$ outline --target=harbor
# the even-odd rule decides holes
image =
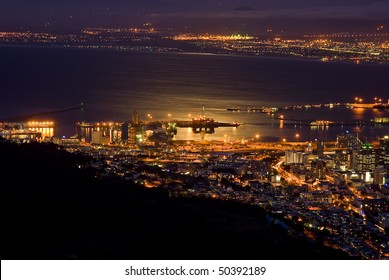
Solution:
[[[227,111],[236,112],[251,112],[258,113],[273,114],[278,111],[297,110],[312,109],[325,108],[329,108],[342,107],[352,109],[362,108],[371,109],[385,110],[389,110],[389,98],[387,103],[383,103],[383,99],[375,98],[374,103],[363,103],[363,99],[356,97],[353,103],[344,103],[338,102],[318,104],[311,104],[291,105],[287,105],[279,107],[254,106],[247,106],[243,107],[237,106],[238,107],[231,106],[226,109]]]

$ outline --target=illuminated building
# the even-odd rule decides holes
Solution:
[[[389,213],[379,213],[378,216],[378,220],[380,225],[384,228],[389,229]]]
[[[37,132],[28,130],[0,130],[0,136],[4,138],[4,139],[16,141],[28,141],[40,139],[42,136],[41,132]]]
[[[383,165],[387,168],[389,168],[389,136],[384,136],[386,137],[381,138],[379,142],[380,143],[379,148],[377,151],[378,159],[379,164]]]
[[[312,170],[313,176],[318,179],[325,179],[326,177],[326,162],[322,160],[320,160],[312,162],[311,166]]]
[[[300,193],[299,197],[302,199],[310,201],[313,201],[321,203],[332,203],[332,193],[329,191],[314,191],[312,192],[304,192]]]
[[[131,146],[135,146],[136,144],[136,127],[132,125],[129,128],[128,140],[128,144]]]
[[[94,130],[96,131],[92,131],[92,137],[91,144],[106,145],[108,145],[110,142],[110,138],[106,135],[104,135],[102,130]]]
[[[386,169],[382,166],[378,166],[374,171],[374,183],[380,185],[384,185],[386,181],[386,177],[388,174],[387,169]]]
[[[355,150],[353,151],[352,162],[352,166],[355,171],[363,173],[364,172],[373,172],[375,169],[376,159],[375,155],[375,151],[373,150],[371,145],[367,144],[362,144],[362,149],[357,151]]]
[[[10,122],[0,123],[0,135],[6,139],[13,140],[23,140],[21,141],[28,140],[26,141],[35,140],[39,141],[45,138],[50,138],[54,136],[55,123],[51,121],[30,121],[28,122]]]
[[[324,147],[325,149],[324,142],[319,140],[317,142],[317,155],[319,158],[324,156]]]
[[[62,138],[55,140],[54,139],[54,143],[64,146],[76,146],[80,145],[80,139],[76,137],[71,137],[67,138]]]
[[[105,143],[107,141],[104,139],[99,139],[99,133],[94,133],[95,131],[99,132],[100,130],[102,133],[102,137],[107,137],[110,144],[111,143],[121,143],[122,139],[122,123],[114,122],[94,122],[92,123],[80,122],[76,124],[78,139],[85,139],[86,142],[92,142],[93,133],[95,135],[95,139],[94,143],[102,141]]]
[[[286,150],[285,153],[285,160],[284,164],[286,165],[293,164],[302,164],[303,162],[304,157],[304,153],[301,151],[290,150]]]
[[[310,142],[307,146],[304,151],[306,154],[312,154],[313,149],[312,148],[312,143]]]
[[[349,149],[358,150],[361,148],[362,144],[358,137],[352,134],[342,134],[337,136],[337,141],[336,143],[338,148],[345,148]]]
[[[23,123],[23,127],[30,130],[39,132],[41,133],[43,138],[48,137],[50,137],[49,138],[54,136],[54,132],[55,124],[53,121],[31,121]]]
[[[385,199],[364,199],[362,205],[363,211],[366,215],[377,216],[378,216],[378,213],[388,213],[389,211],[389,201],[388,201]]]
[[[132,122],[128,130],[128,143],[129,145],[134,147],[135,146],[139,143],[143,142],[143,127],[139,119],[139,116],[136,110],[135,109],[132,115]]]

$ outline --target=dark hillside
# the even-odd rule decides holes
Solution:
[[[292,237],[276,225],[269,224],[265,218],[265,213],[260,209],[236,203],[189,198],[170,198],[165,191],[158,189],[146,189],[114,179],[94,179],[94,169],[77,168],[90,161],[87,157],[69,153],[52,144],[17,144],[0,141],[0,181],[2,216],[2,236],[1,255],[2,259],[343,259],[348,257],[342,253],[322,246],[316,243]]]

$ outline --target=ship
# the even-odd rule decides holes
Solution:
[[[191,121],[175,121],[175,123],[178,128],[182,128],[189,127],[193,129],[193,131],[200,131],[204,130],[207,131],[211,131],[213,132],[215,128],[222,127],[237,127],[241,125],[241,124],[234,121],[233,123],[227,123],[215,121],[213,118],[210,118],[205,115],[205,110],[204,105],[202,109],[202,114],[198,117],[192,118]]]
[[[197,118],[192,118],[192,127],[215,127],[215,122],[213,118],[206,117],[205,112],[205,108],[203,105],[202,110],[202,114]]]
[[[311,126],[329,126],[329,125],[334,123],[334,122],[326,120],[317,120],[310,123]]]

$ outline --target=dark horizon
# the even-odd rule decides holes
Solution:
[[[21,31],[72,32],[87,27],[122,27],[139,26],[148,22],[159,28],[173,28],[178,31],[232,33],[236,32],[245,33],[262,33],[271,28],[274,32],[297,33],[338,32],[375,32],[378,26],[385,26],[380,32],[385,32],[389,22],[389,2],[385,0],[361,0],[319,1],[296,0],[292,2],[284,0],[277,0],[272,2],[247,0],[243,1],[193,1],[155,0],[146,2],[136,0],[131,2],[120,0],[109,1],[105,0],[89,1],[85,0],[77,1],[68,1],[58,0],[54,1],[40,0],[32,2],[25,0],[13,1],[5,0],[0,3],[0,29],[4,31]]]

